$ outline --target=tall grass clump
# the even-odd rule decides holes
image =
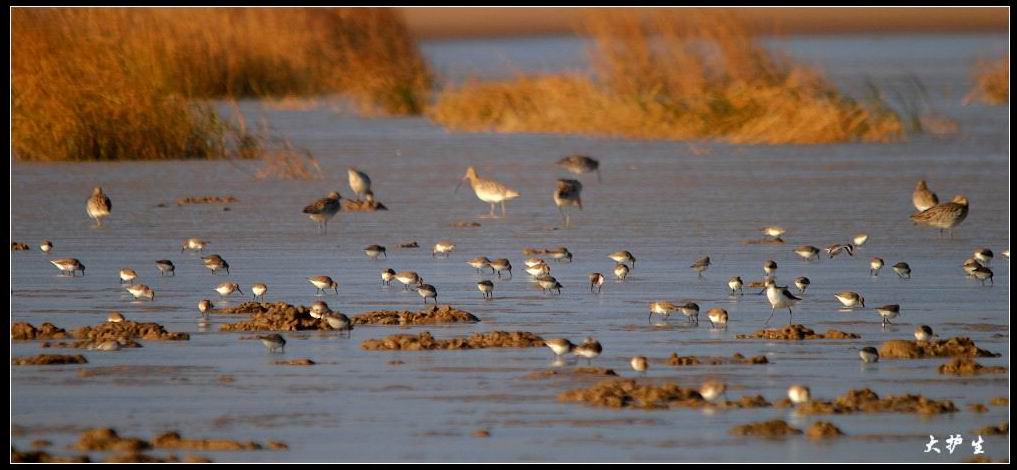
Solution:
[[[863,102],[844,95],[816,71],[764,49],[732,16],[698,13],[681,18],[661,15],[651,19],[615,11],[590,15],[582,28],[591,41],[592,73],[570,73],[520,77],[510,80],[487,82],[473,81],[442,91],[428,116],[450,129],[472,131],[569,133],[659,139],[715,139],[738,143],[824,143],[855,141],[880,142],[900,139],[904,130],[899,116],[880,101]]]
[[[990,61],[980,61],[975,68],[975,87],[964,101],[969,102],[974,100],[993,105],[999,105],[1008,103],[1009,97],[1009,55],[1005,53],[1000,60]]]
[[[415,114],[421,112],[431,85],[427,66],[396,12],[372,8],[13,8],[12,15],[12,136],[14,155],[19,159],[44,161],[200,158],[232,157],[230,141],[246,143],[237,154],[251,157],[249,136],[233,134],[243,131],[218,116],[211,101],[222,99],[340,95],[363,114]]]

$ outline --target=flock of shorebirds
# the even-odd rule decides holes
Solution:
[[[909,217],[915,223],[950,232],[966,219],[969,207],[968,199],[961,194],[942,204],[923,179],[917,183],[911,199],[917,211]],[[743,295],[743,288],[760,288],[771,306],[768,324],[777,310],[788,309],[790,326],[793,319],[793,307],[802,301],[812,282],[804,276],[793,279],[796,292],[776,282],[777,262],[768,259],[762,264],[764,279],[745,284],[740,276],[731,277],[727,284],[731,295]],[[563,286],[551,273],[551,266],[545,258],[558,262],[572,262],[573,254],[566,246],[545,250],[524,260],[525,271],[546,294],[560,296]],[[468,181],[477,198],[490,205],[490,215],[494,216],[496,207],[500,204],[502,216],[506,213],[505,203],[519,196],[519,192],[500,182],[480,176],[470,165],[455,191]],[[380,274],[382,284],[386,286],[397,280],[405,289],[415,289],[426,305],[430,299],[437,304],[438,290],[415,272],[385,268]],[[792,251],[806,262],[818,260],[824,254],[831,259],[843,254],[854,256],[857,249],[868,241],[868,234],[858,233],[848,243],[835,243],[823,249],[809,245],[798,246]],[[592,360],[601,354],[602,346],[595,338],[589,337],[577,345],[566,338],[547,339],[545,343],[559,361],[566,355]],[[568,210],[574,207],[582,209],[582,183],[575,179],[559,179],[552,197],[566,226],[572,221]],[[341,209],[339,192],[332,192],[302,209],[326,233],[328,223]],[[691,323],[698,324],[700,306],[696,303],[660,300],[649,303],[649,321],[655,314],[666,320],[673,313],[680,313]],[[966,275],[983,283],[993,283],[993,272],[989,265],[994,255],[988,248],[979,248],[961,265]],[[479,273],[488,271],[499,280],[512,277],[512,263],[507,259],[478,256],[465,261]],[[326,321],[333,329],[348,332],[353,328],[350,319],[321,300],[311,305],[311,316]],[[87,213],[100,227],[103,219],[111,214],[112,204],[100,187],[95,187],[86,204]],[[135,299],[155,300],[155,292],[149,286],[135,282],[139,276],[133,268],[123,267],[119,273],[121,282]],[[599,161],[587,156],[573,155],[557,161],[558,166],[577,175],[596,172],[600,181]],[[616,280],[623,281],[636,266],[636,258],[630,251],[620,250],[607,255],[615,264],[611,272]],[[357,197],[373,198],[370,176],[351,167],[348,171],[349,187]],[[326,274],[308,277],[318,296],[328,293],[339,294],[339,283]],[[65,275],[85,274],[85,267],[77,258],[58,258],[49,261]],[[843,291],[833,295],[847,309],[866,308],[864,297],[857,292]],[[217,253],[201,257],[203,265],[211,272],[229,272],[230,264]],[[729,313],[719,306],[705,311],[712,328],[726,328]],[[892,304],[875,307],[884,327],[901,314],[901,305]],[[226,280],[213,288],[223,298],[236,294],[246,295],[237,283]],[[432,257],[449,257],[456,249],[454,241],[441,240],[432,247]],[[258,336],[270,351],[282,350],[286,341],[280,334]],[[781,244],[786,230],[778,225],[759,229],[766,239]],[[595,272],[588,275],[590,294],[599,294],[607,279],[603,273]],[[203,253],[210,242],[191,237],[183,242],[181,250]],[[495,281],[484,279],[475,284],[484,299],[494,299]],[[910,279],[912,274],[909,264],[901,260],[890,267],[900,279]],[[175,276],[175,265],[170,259],[155,260],[161,276]],[[928,325],[919,325],[913,334],[918,341],[927,341],[937,337]],[[710,257],[702,257],[688,267],[700,277],[711,265]],[[371,245],[364,248],[365,255],[373,259],[388,256],[385,246]],[[723,384],[712,383],[704,384],[703,397],[723,396]],[[866,362],[879,361],[878,351],[870,346],[859,350],[859,358]],[[872,257],[869,264],[871,276],[878,276],[886,264],[881,257]],[[255,283],[249,287],[254,299],[263,299],[269,288],[265,283]],[[638,372],[646,372],[649,362],[642,355],[631,359],[631,367]],[[788,392],[791,400],[808,400],[808,390],[794,387]],[[215,307],[209,299],[202,299],[198,307],[203,319]],[[53,244],[47,240],[39,247],[47,255],[53,248]],[[115,312],[108,321],[123,321],[123,316]],[[1008,248],[1001,255],[1009,258]]]

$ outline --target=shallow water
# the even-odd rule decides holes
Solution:
[[[970,84],[969,65],[1005,47],[1005,36],[917,36],[878,40],[793,38],[790,47],[850,85],[865,77],[886,81],[913,72],[930,87],[930,102],[960,122],[958,135],[922,136],[895,145],[730,146],[540,135],[450,134],[420,119],[358,119],[321,110],[284,112],[246,103],[245,110],[264,112],[275,129],[315,152],[328,176],[320,181],[255,181],[255,163],[212,162],[12,165],[12,238],[33,245],[32,251],[12,253],[12,321],[52,322],[65,329],[102,322],[109,310],[192,334],[190,342],[143,341],[144,348],[111,353],[86,352],[87,366],[12,367],[12,443],[22,449],[37,437],[54,441],[52,452],[65,455],[79,428],[110,425],[125,435],[146,437],[174,428],[187,437],[283,440],[289,451],[204,452],[216,461],[474,461],[539,460],[562,461],[960,461],[970,457],[974,429],[1008,420],[1008,405],[973,414],[965,405],[1008,395],[1009,374],[956,379],[936,373],[943,360],[889,361],[862,367],[855,350],[893,338],[910,338],[915,324],[930,324],[940,336],[969,336],[1002,358],[978,360],[985,365],[1009,365],[1009,261],[997,254],[1009,246],[1008,108],[958,104]],[[531,331],[546,337],[596,335],[606,350],[594,363],[633,378],[627,359],[638,353],[659,361],[671,353],[722,356],[767,354],[771,365],[672,368],[653,362],[647,379],[696,386],[711,377],[728,382],[730,398],[756,393],[776,402],[791,383],[808,383],[815,397],[831,398],[853,388],[869,387],[881,394],[919,393],[956,402],[960,412],[928,418],[904,414],[798,417],[786,409],[645,411],[597,409],[554,399],[562,390],[591,384],[597,379],[521,379],[530,372],[552,367],[548,349],[387,353],[360,350],[363,339],[428,330],[439,338],[495,329]],[[305,276],[324,273],[339,279],[341,294],[324,299],[347,314],[382,308],[414,309],[423,305],[417,294],[378,285],[382,267],[417,271],[439,290],[439,300],[472,312],[483,320],[477,325],[415,328],[361,327],[348,339],[314,332],[287,334],[286,354],[272,355],[242,334],[218,333],[218,324],[239,319],[216,315],[207,331],[198,327],[196,304],[226,277],[207,274],[196,255],[179,253],[180,242],[190,236],[210,240],[246,293],[252,281],[269,284],[268,299],[309,305],[315,298]],[[759,280],[765,259],[775,259],[781,282],[804,274],[814,282],[794,318],[817,331],[835,328],[863,335],[856,341],[767,342],[734,338],[760,328],[770,313],[762,296],[728,296],[725,281],[732,275]],[[544,39],[482,42],[483,57],[462,55],[463,43],[437,42],[424,47],[442,71],[457,77],[479,68],[490,76],[507,71],[499,54],[520,69],[582,64],[581,49],[572,41]],[[347,194],[345,167],[358,166],[373,176],[375,194],[391,211],[339,214],[323,237],[299,209],[335,188]],[[911,187],[924,177],[943,200],[963,192],[971,202],[970,216],[949,240],[909,223]],[[601,159],[604,181],[585,176],[584,210],[573,215],[574,227],[562,228],[551,199],[558,157],[583,152]],[[665,325],[647,325],[646,304],[657,299],[688,299],[728,309],[732,321],[726,330],[690,327],[677,317]],[[848,436],[820,444],[799,437],[776,441],[732,437],[727,431],[735,425],[777,418],[803,428],[815,420],[831,420]],[[493,219],[468,189],[452,192],[467,163],[517,188],[523,195],[508,204],[508,217]],[[522,247],[567,246],[576,256],[574,264],[552,264],[553,273],[565,286],[561,296],[543,296],[522,271]],[[462,261],[478,255],[510,258],[517,271],[513,280],[496,283],[494,301],[483,301],[473,285],[481,276]],[[843,242],[856,232],[868,232],[871,240],[854,256],[803,264],[790,250],[797,245]],[[600,296],[589,294],[584,282],[588,271],[610,272],[608,252],[630,249],[639,261],[626,283],[609,281]],[[831,293],[843,290],[860,291],[870,307],[898,302],[904,311],[894,327],[883,329],[873,310],[841,311]],[[964,277],[959,265],[979,245],[994,249],[995,287],[984,287]],[[113,215],[101,229],[91,228],[82,204],[94,184],[101,184],[113,200]],[[132,302],[118,285],[117,269],[132,265],[157,293],[155,302]],[[43,238],[55,242],[54,256],[77,256],[88,268],[86,277],[61,278],[36,247]],[[887,268],[877,279],[867,275],[870,256],[911,263],[914,279],[901,281]],[[177,207],[172,201],[188,195],[228,195],[239,198],[226,212],[218,205]],[[788,227],[785,246],[745,245],[768,223]],[[949,434],[962,434],[966,442],[951,455],[922,453],[931,433],[942,443]],[[1009,458],[1007,438],[984,436],[984,451],[994,460]],[[444,238],[455,240],[458,250],[448,259],[432,259],[428,247]],[[389,246],[388,258],[371,262],[360,250],[372,242]],[[152,262],[160,257],[175,260],[178,276],[161,278]],[[714,263],[701,280],[686,266],[707,254]],[[275,360],[304,357],[320,363],[311,367],[277,366]],[[38,343],[16,343],[15,355],[45,353]],[[478,220],[480,228],[451,228],[453,221]],[[421,250],[395,249],[405,240],[419,240]],[[479,428],[490,429],[490,439],[470,435]],[[79,378],[81,368],[108,372]]]

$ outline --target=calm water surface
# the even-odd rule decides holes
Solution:
[[[879,39],[791,38],[784,47],[822,67],[848,87],[915,74],[929,87],[929,104],[959,121],[959,134],[920,137],[895,145],[729,146],[540,135],[451,134],[420,119],[358,119],[325,111],[279,111],[247,102],[245,110],[264,113],[274,129],[315,152],[327,176],[319,181],[256,181],[256,163],[204,162],[12,165],[12,238],[33,244],[33,251],[12,253],[12,321],[51,322],[68,329],[102,322],[110,310],[191,334],[190,342],[144,342],[144,347],[115,353],[84,352],[88,365],[12,368],[12,443],[22,449],[38,437],[54,441],[53,453],[65,454],[81,428],[110,425],[126,435],[147,437],[175,428],[186,436],[286,441],[289,451],[205,453],[216,461],[380,461],[401,460],[702,461],[958,461],[970,458],[974,429],[1008,420],[1008,406],[972,413],[966,405],[1008,395],[1009,374],[957,379],[936,373],[943,360],[889,361],[862,367],[855,350],[894,338],[910,338],[916,324],[930,324],[940,336],[968,336],[1002,358],[978,360],[985,365],[1009,365],[1009,262],[997,254],[1009,246],[1008,107],[961,106],[972,63],[1005,49],[1005,36],[917,36]],[[956,402],[961,412],[928,418],[899,414],[799,417],[784,409],[643,411],[599,409],[555,401],[557,393],[595,380],[524,380],[523,375],[552,367],[548,349],[386,353],[362,351],[363,339],[429,330],[438,338],[494,329],[531,331],[547,337],[596,335],[606,350],[594,363],[633,377],[627,359],[640,353],[658,361],[670,355],[768,355],[771,365],[673,368],[653,362],[647,379],[697,386],[710,377],[728,382],[730,398],[756,393],[776,402],[791,383],[809,384],[815,397],[831,398],[853,388],[869,387],[881,394],[919,393]],[[417,271],[440,291],[439,300],[472,312],[483,320],[476,325],[417,328],[361,327],[349,339],[315,332],[290,333],[285,355],[271,355],[239,334],[217,332],[220,323],[238,319],[215,316],[209,329],[198,328],[196,305],[224,277],[207,274],[196,255],[179,253],[180,241],[190,237],[205,238],[232,266],[230,277],[245,288],[258,280],[269,285],[268,299],[308,305],[316,297],[306,275],[329,274],[341,281],[341,296],[324,299],[349,314],[375,309],[416,309],[422,305],[417,294],[379,286],[378,272],[385,267]],[[580,67],[586,62],[576,41],[545,39],[427,43],[425,51],[449,78]],[[761,327],[770,312],[763,296],[728,297],[725,281],[732,275],[758,280],[766,258],[779,263],[778,279],[808,276],[814,282],[795,319],[818,331],[833,328],[859,333],[861,340],[784,343],[734,339]],[[332,189],[347,193],[345,167],[358,166],[373,176],[375,193],[390,212],[340,214],[323,237],[299,209]],[[943,200],[963,192],[971,202],[970,216],[950,240],[909,223],[911,188],[924,177]],[[551,199],[555,179],[564,176],[552,163],[567,153],[586,153],[601,159],[604,182],[585,177],[584,207],[570,228],[562,228]],[[817,419],[833,421],[848,436],[823,444],[797,438],[775,441],[730,437],[731,426],[776,418],[804,428]],[[645,305],[656,299],[689,299],[731,312],[728,329],[692,328],[674,317],[668,325],[648,325]],[[454,186],[468,164],[520,190],[505,219],[486,219],[487,206]],[[522,247],[569,246],[576,262],[552,266],[554,274],[565,286],[561,297],[544,297],[522,270]],[[518,271],[514,279],[496,283],[494,301],[483,301],[473,285],[482,278],[462,261],[478,255],[510,258]],[[805,264],[790,251],[795,245],[842,242],[858,231],[872,236],[855,256]],[[639,263],[626,283],[608,282],[600,296],[587,293],[586,273],[610,271],[609,251],[632,250]],[[873,310],[841,311],[833,292],[858,290],[871,306],[899,302],[904,313],[895,326],[883,330]],[[997,251],[993,288],[965,279],[959,265],[979,245]],[[114,202],[114,212],[102,229],[91,228],[82,206],[94,184],[101,184]],[[155,302],[134,303],[118,285],[117,269],[132,265],[157,293]],[[88,268],[86,277],[61,278],[36,247],[45,238],[57,245],[52,255],[78,257]],[[877,278],[868,277],[868,258],[910,262],[915,277],[901,282],[888,268]],[[966,442],[951,455],[923,454],[929,435],[963,434]],[[768,223],[788,227],[786,246],[745,245]],[[215,205],[178,207],[172,202],[187,195],[237,196],[229,211]],[[993,459],[1009,459],[1007,438],[984,436],[986,453]],[[431,259],[428,246],[447,237],[458,244],[450,259]],[[371,261],[360,250],[372,242],[390,247],[387,260]],[[174,259],[178,276],[160,278],[152,260]],[[714,262],[702,280],[686,267],[705,254]],[[274,360],[304,357],[320,363],[312,367],[276,366]],[[39,343],[16,343],[15,355],[44,353]],[[117,373],[79,377],[78,370],[116,367]],[[481,228],[452,228],[456,220],[477,220]],[[406,240],[418,240],[422,250],[394,249]],[[470,435],[479,428],[490,429],[490,439]]]

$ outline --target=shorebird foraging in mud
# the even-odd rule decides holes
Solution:
[[[155,260],[155,265],[160,272],[160,276],[167,276],[165,275],[175,276],[175,267],[174,263],[170,260],[167,259]]]
[[[856,292],[850,291],[842,291],[834,294],[834,296],[845,308],[865,307],[865,298]]]
[[[59,258],[51,260],[49,262],[59,269],[62,275],[69,275],[74,277],[76,272],[80,271],[84,277],[85,273],[85,267],[77,258]]]
[[[432,298],[437,305],[437,295],[438,297],[437,289],[433,285],[427,284],[421,284],[417,289],[418,294],[423,298],[425,305],[428,298]]]
[[[702,279],[703,275],[702,273],[706,271],[709,267],[711,263],[709,256],[697,260],[690,266],[690,270],[691,269],[698,274],[698,278]]]
[[[102,218],[109,216],[111,212],[111,200],[103,191],[100,186],[94,187],[90,196],[86,202],[86,211],[89,217],[93,219],[96,223],[95,228],[102,225]]]
[[[537,278],[538,284],[542,289],[545,293],[560,295],[562,286],[553,276],[547,275],[542,275]]]
[[[883,267],[885,263],[883,259],[879,257],[873,257],[870,261],[870,276],[878,276],[880,271]]]
[[[798,290],[799,294],[804,295],[809,287],[810,287],[811,283],[810,278],[802,276],[798,277],[794,280],[794,284]]]
[[[789,325],[792,325],[793,315],[792,307],[802,299],[795,296],[789,292],[786,286],[782,287],[778,287],[773,279],[767,279],[765,282],[765,291],[768,300],[771,305],[771,314],[765,324],[768,325],[774,314],[777,308],[787,308],[789,312]]]
[[[455,243],[449,240],[440,240],[433,246],[432,251],[432,257],[440,256],[448,257],[454,251],[456,246]]]
[[[352,335],[353,324],[350,318],[341,312],[329,312],[321,314],[321,319],[332,329],[347,333],[347,335]]]
[[[922,324],[917,326],[914,332],[914,336],[917,341],[921,342],[925,342],[933,340],[936,336],[930,326]]]
[[[902,279],[910,279],[912,271],[908,263],[904,262],[899,262],[892,266],[893,271]]]
[[[210,311],[215,308],[213,303],[208,299],[202,299],[198,304],[198,310],[202,317],[207,317]]]
[[[629,251],[625,250],[621,250],[612,253],[607,256],[617,263],[622,264],[628,264],[630,269],[634,269],[634,266],[636,261],[633,255]]]
[[[506,216],[505,201],[512,200],[520,195],[518,192],[499,182],[489,179],[479,177],[474,167],[469,166],[464,176],[456,187],[455,192],[461,187],[463,181],[469,181],[471,186],[477,197],[482,201],[490,204],[490,216],[495,218],[495,206],[500,203],[501,207],[502,216]]]
[[[591,364],[593,359],[599,356],[603,350],[601,343],[591,336],[586,338],[584,342],[581,344],[572,348],[572,353],[576,356],[582,357],[586,359],[588,364]]]
[[[896,318],[900,315],[900,306],[897,304],[890,304],[875,308],[876,313],[880,315],[882,319],[882,325],[885,329],[886,324],[892,324],[889,320]]]
[[[565,338],[553,338],[551,339],[544,340],[544,344],[555,354],[555,358],[559,358],[564,355],[572,352],[575,347],[575,345]]]
[[[990,285],[994,285],[993,277],[994,275],[993,271],[989,268],[984,266],[978,266],[972,271],[971,276],[980,281],[983,287],[986,280],[990,281]]]
[[[268,287],[265,283],[258,282],[251,285],[250,289],[253,295],[253,299],[256,300],[260,297],[264,301],[264,294],[267,293]]]
[[[493,299],[493,293],[494,283],[489,280],[482,280],[477,283],[477,288],[482,294],[485,299]]]
[[[337,192],[331,192],[325,198],[319,199],[304,208],[302,212],[308,215],[310,219],[318,223],[319,233],[327,234],[327,225],[330,219],[334,217],[341,209],[341,195]]]
[[[698,325],[698,318],[700,310],[700,306],[694,302],[688,302],[681,305],[678,305],[678,309],[686,318],[689,323],[694,323]]]
[[[786,231],[783,227],[777,226],[768,226],[760,228],[760,232],[765,236],[767,236],[775,240],[780,240],[782,235],[786,233]]]
[[[644,356],[635,356],[630,359],[630,365],[632,369],[644,375],[648,369],[648,359]]]
[[[744,284],[742,278],[739,276],[734,276],[729,279],[728,284],[730,291],[730,295],[734,295],[736,291],[741,295],[743,295],[743,288]]]
[[[803,245],[795,248],[794,252],[805,261],[811,261],[819,258],[820,249],[816,247],[809,245]]]
[[[562,260],[566,260],[571,263],[573,259],[573,254],[565,247],[558,247],[546,251],[547,255],[557,262],[561,262]]]
[[[853,236],[852,240],[854,247],[861,247],[868,241],[869,235],[865,233],[858,233]]]
[[[969,202],[965,196],[958,195],[950,202],[938,204],[921,212],[909,216],[915,223],[929,226],[940,230],[940,236],[942,236],[944,230],[949,230],[951,239],[953,236],[953,229],[965,220],[967,216],[969,208]]]
[[[726,327],[728,322],[728,313],[725,309],[717,307],[713,307],[707,311],[707,317],[710,322],[712,327]]]
[[[50,253],[53,247],[53,243],[48,240],[46,240],[41,243],[40,248],[41,251],[46,254]]]
[[[277,333],[267,335],[258,335],[257,337],[260,341],[270,353],[283,352],[286,342],[285,338]]]
[[[155,293],[153,289],[148,286],[144,284],[139,284],[135,285],[130,285],[125,288],[135,299],[147,299],[150,301],[154,301]]]
[[[613,270],[613,273],[618,281],[624,281],[629,273],[630,269],[627,265],[622,263],[618,263]]]
[[[969,258],[965,260],[962,266],[967,276],[968,277],[972,277],[973,273],[975,269],[983,265],[973,258]]]
[[[235,282],[228,281],[224,281],[213,289],[223,298],[227,297],[235,292],[241,295],[245,295],[242,291],[239,285]]]
[[[509,260],[504,258],[499,258],[490,261],[490,267],[493,271],[497,273],[498,278],[501,279],[503,272],[508,272],[508,277],[512,277],[512,266]]]
[[[308,277],[308,281],[317,288],[315,295],[324,295],[327,289],[333,289],[337,296],[339,293],[339,284],[328,276],[322,275]]]
[[[858,354],[863,363],[875,363],[879,361],[879,354],[878,350],[874,347],[868,346],[870,347],[865,347],[859,350]]]
[[[396,273],[392,268],[387,268],[382,270],[380,274],[383,286],[389,286],[392,280],[395,279]]]
[[[527,267],[525,270],[531,277],[536,278],[543,275],[546,275],[550,273],[550,266],[545,263],[542,263]]]
[[[217,254],[213,254],[208,256],[202,257],[202,262],[205,267],[210,270],[210,272],[214,274],[217,271],[221,269],[225,271],[228,275],[230,266],[221,256]]]
[[[764,274],[769,277],[778,269],[777,263],[771,259],[764,262],[763,266]]]
[[[711,380],[704,383],[699,390],[699,394],[707,401],[712,402],[719,398],[726,396],[726,384],[718,381]]]
[[[654,314],[661,315],[666,320],[668,319],[671,313],[678,310],[678,306],[669,301],[657,301],[649,304],[649,311],[648,322],[652,322],[652,318]]]
[[[186,240],[182,242],[181,254],[185,251],[193,251],[202,252],[209,243],[209,242],[196,238],[191,238]]]
[[[492,274],[496,271],[491,267],[491,260],[485,256],[479,256],[465,261],[466,263],[475,269],[477,273],[479,273],[486,269],[491,269]]]
[[[106,321],[112,323],[120,323],[125,321],[125,317],[119,311],[113,311],[108,314]]]
[[[989,265],[994,255],[991,249],[985,248],[977,248],[973,253],[973,258],[983,265]]]
[[[850,244],[832,244],[825,249],[828,256],[831,259],[842,253],[846,253],[850,256],[853,256],[854,250],[854,246]]]
[[[809,387],[798,384],[794,384],[788,387],[787,395],[792,404],[798,405],[806,403],[811,400],[811,393]]]
[[[327,303],[319,300],[312,303],[309,309],[309,315],[313,318],[317,319],[321,319],[323,315],[332,312]]]
[[[938,196],[928,188],[925,180],[919,180],[917,183],[912,195],[912,203],[919,213],[939,204]]]
[[[569,207],[577,207],[582,211],[582,206],[581,193],[583,188],[582,183],[574,179],[558,179],[556,188],[553,194],[553,199],[558,210],[564,221],[566,227],[570,226],[570,218]]]
[[[524,260],[524,265],[527,267],[532,267],[540,265],[546,264],[546,261],[538,257],[529,257]]]
[[[133,284],[133,281],[138,277],[136,271],[132,268],[128,267],[124,267],[120,269],[119,274],[120,282],[121,284],[126,283]]]
[[[598,182],[602,182],[601,174],[599,170],[599,161],[588,156],[574,154],[565,157],[557,161],[556,165],[574,174],[580,175],[591,172],[597,172]]]
[[[596,286],[596,292],[599,294],[605,282],[605,276],[599,272],[589,273],[588,278],[590,285],[590,292],[593,293]]]
[[[367,174],[355,168],[351,167],[347,169],[349,186],[355,195],[357,201],[359,201],[361,196],[366,196],[371,190],[371,179]]]
[[[400,272],[395,275],[395,279],[403,285],[404,289],[409,289],[410,286],[420,286],[423,282],[422,278],[415,272],[408,272]]]
[[[386,247],[374,244],[364,247],[364,254],[373,260],[377,260],[379,256],[383,256],[387,259],[387,252]]]

